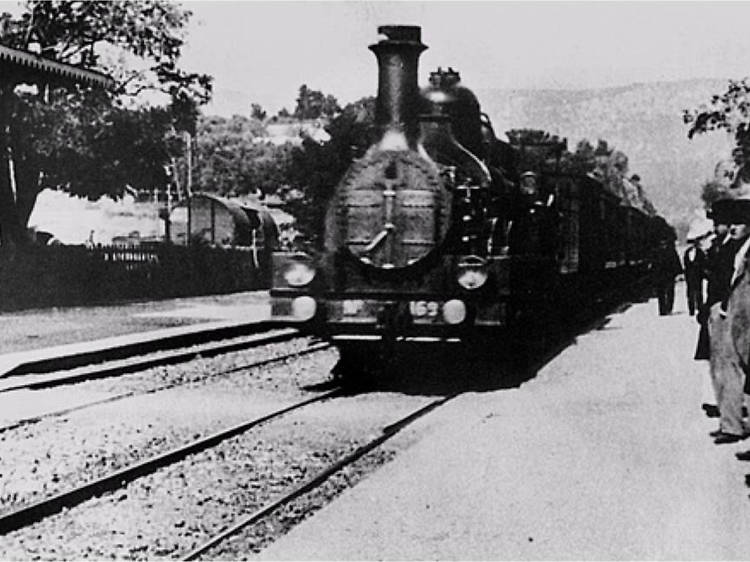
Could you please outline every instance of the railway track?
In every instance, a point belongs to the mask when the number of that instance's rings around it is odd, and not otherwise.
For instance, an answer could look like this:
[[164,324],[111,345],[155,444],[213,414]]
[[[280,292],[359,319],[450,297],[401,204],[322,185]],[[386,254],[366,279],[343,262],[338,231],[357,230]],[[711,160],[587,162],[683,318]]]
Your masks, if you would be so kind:
[[[245,529],[257,525],[262,525],[265,520],[281,510],[285,506],[321,487],[332,477],[348,466],[358,461],[394,437],[407,426],[463,393],[458,391],[435,400],[417,409],[411,413],[384,427],[381,432],[351,452],[261,507],[182,555],[180,559],[184,561],[225,558],[226,554],[222,550],[222,545]],[[540,369],[563,349],[572,343],[574,337],[566,337],[548,347],[533,360],[529,367],[534,371]],[[606,325],[606,318],[599,317],[583,321],[575,333],[580,333],[598,329]],[[628,306],[621,304],[609,309],[610,313],[624,310]]]
[[311,477],[262,507],[225,530],[217,534],[181,557],[183,561],[196,560],[248,526],[258,523],[281,507],[314,490],[323,484],[331,477],[346,467],[352,464],[397,435],[402,430],[414,422],[456,397],[460,393],[456,393],[432,401],[403,417],[384,427],[382,431],[347,455],[331,464]]
[[103,361],[112,361],[167,350],[175,349],[270,331],[277,327],[275,323],[268,321],[239,323],[226,322],[212,323],[206,326],[166,329],[167,333],[135,334],[80,344],[71,344],[46,350],[27,351],[4,356],[12,364],[4,366],[4,371],[0,372],[0,378],[37,373],[47,373],[67,369],[72,369]]
[[[133,373],[153,367],[189,361],[198,357],[210,357],[272,343],[287,341],[299,336],[297,330],[283,329],[270,335],[264,334],[253,335],[240,341],[234,340],[228,343],[211,343],[195,347],[188,350],[174,350],[163,356],[155,357],[134,358],[127,361],[115,361],[100,365],[86,367],[69,372],[53,373],[27,381],[18,379],[25,379],[34,375],[26,375],[6,381],[0,380],[0,394],[16,390],[40,390],[85,381]],[[131,391],[36,416],[19,419],[10,424],[0,425],[0,434],[27,425],[39,422],[47,418],[58,417],[87,408],[144,394],[149,394],[184,385],[195,381],[181,381],[162,385],[143,391]],[[329,348],[331,344],[322,342],[315,344],[304,350],[284,354],[212,373],[205,378],[217,377],[239,371],[258,367]],[[528,366],[533,373],[573,341],[571,337],[565,337],[544,351]],[[582,321],[574,333],[582,333],[599,327],[607,321],[600,317]],[[608,313],[617,312],[628,306],[620,304],[614,307],[608,307]]]
[[251,419],[207,436],[148,459],[128,466],[115,472],[34,503],[20,508],[0,517],[0,534],[6,534],[37,522],[66,508],[70,508],[90,498],[122,487],[129,482],[164,467],[177,462],[191,455],[212,447],[225,440],[240,434],[254,427],[309,405],[327,400],[341,394],[341,390],[333,390],[328,393],[301,401],[256,418]]
[[300,336],[296,329],[280,329],[267,334],[255,334],[222,342],[211,342],[191,346],[190,348],[164,351],[146,356],[133,355],[125,359],[117,359],[64,371],[60,370],[43,374],[27,373],[0,380],[0,393],[18,390],[38,390],[95,379],[118,376],[160,366],[181,363],[200,357],[212,357],[218,355],[274,343],[287,341]]
[[[258,425],[304,406],[330,398],[343,393],[338,390],[325,395],[309,399],[264,417],[246,422],[153,458],[139,462],[77,488],[56,495],[51,498],[28,505],[0,518],[0,533],[4,534],[23,527],[105,492],[117,490],[132,481],[208,448]],[[260,502],[251,505],[261,507],[232,525],[210,526],[204,532],[204,536],[209,536],[211,530],[223,529],[220,533],[184,555],[186,559],[194,559],[221,547],[224,540],[276,513],[281,507],[315,490],[340,471],[363,457],[396,435],[400,430],[460,393],[455,393],[421,407],[414,412],[385,427],[367,443],[359,445],[355,450],[281,495],[264,504]],[[254,364],[231,369],[233,371],[255,366]],[[181,544],[183,548],[190,547],[191,542]],[[171,552],[176,556],[181,550],[177,548]],[[260,363],[282,359],[273,358]],[[326,344],[319,344],[321,350]],[[181,464],[178,470],[184,470]]]
[[[355,396],[348,400],[303,415],[311,441],[303,440],[304,457],[303,468],[292,477],[285,471],[280,475],[273,469],[277,461],[259,472],[252,468],[237,471],[237,460],[230,451],[245,450],[254,458],[262,451],[273,451],[273,457],[299,459],[300,452],[289,452],[285,444],[296,443],[300,417],[294,416],[280,425],[266,423],[308,406],[348,395],[343,389],[336,389],[321,395],[295,403],[138,462],[45,499],[22,506],[0,518],[0,535],[7,535],[6,549],[13,543],[36,549],[65,550],[68,546],[46,543],[35,546],[22,537],[28,533],[38,538],[52,532],[61,541],[68,535],[48,530],[57,527],[71,530],[90,518],[102,521],[112,519],[98,512],[102,508],[119,510],[125,518],[146,522],[165,518],[184,517],[195,508],[182,502],[205,504],[214,514],[208,521],[197,515],[195,521],[174,526],[188,528],[201,527],[199,537],[209,537],[223,530],[190,554],[195,557],[221,543],[227,537],[273,514],[280,507],[322,486],[327,480],[393,437],[403,428],[449,400],[451,396],[421,404],[417,410],[407,401],[395,401],[396,411],[382,408],[393,401],[386,396],[379,396],[377,401]],[[362,410],[362,404],[369,404],[371,421],[317,441],[319,416],[343,419],[342,413]],[[130,552],[149,552],[154,555],[165,553],[160,548],[166,540],[173,558],[197,543],[184,537],[177,539],[165,534],[163,530],[150,532],[152,547],[145,547],[143,540],[136,540]],[[206,473],[209,481],[218,478],[218,483],[228,470],[236,475],[219,486],[236,490],[239,499],[252,489],[267,490],[255,501],[249,498],[228,502],[218,499],[211,483],[206,483]],[[165,488],[138,507],[119,502],[132,495],[138,504],[139,490],[152,490]],[[244,510],[235,501],[249,501],[251,507],[264,506],[227,529],[233,518],[241,518]],[[191,486],[188,493],[181,492],[180,483],[203,474],[204,480],[199,489]],[[391,453],[384,451],[364,463],[370,467],[376,466]],[[265,428],[261,434],[242,436],[241,441],[231,440],[260,425]],[[68,512],[77,505],[106,494],[105,498]],[[86,539],[86,552],[98,552],[97,547]],[[411,412],[389,423],[398,410]],[[270,461],[260,458],[255,461],[258,469]],[[289,486],[294,487],[273,500],[274,495]],[[220,517],[227,524],[217,525],[213,519]],[[135,489],[128,485],[135,480],[141,482]],[[164,504],[159,498],[166,495],[170,499]],[[123,537],[113,546],[122,548]],[[103,546],[101,552],[109,552],[108,546]],[[64,511],[56,518],[44,519]],[[342,480],[334,480],[332,485],[337,486]],[[304,478],[314,472],[314,478]],[[306,464],[312,458],[318,461]]]
[[[87,368],[87,374],[63,374],[48,380],[19,383],[11,387],[0,389],[0,393],[23,389],[37,390],[99,378],[114,376],[113,371],[117,370],[118,375],[129,374],[155,366],[152,359],[145,359],[128,365],[124,371],[110,365],[102,366],[99,371]],[[48,418],[57,417],[88,408],[144,394],[150,394],[196,382],[193,380],[182,380],[161,385],[142,391],[131,391],[47,413],[18,420],[0,427],[0,434],[27,425],[39,422]],[[304,349],[267,358],[207,374],[204,378],[214,378],[247,369],[255,368],[323,350],[332,347],[327,343],[321,342]],[[258,339],[252,343],[259,345],[287,341],[299,335],[294,330],[291,336],[286,332],[269,337],[262,341]],[[248,348],[247,344],[232,343],[227,345],[217,344],[211,347],[214,355]],[[190,355],[190,358],[211,356],[193,350],[189,352],[179,352],[184,356]],[[161,365],[174,363],[157,363]]]

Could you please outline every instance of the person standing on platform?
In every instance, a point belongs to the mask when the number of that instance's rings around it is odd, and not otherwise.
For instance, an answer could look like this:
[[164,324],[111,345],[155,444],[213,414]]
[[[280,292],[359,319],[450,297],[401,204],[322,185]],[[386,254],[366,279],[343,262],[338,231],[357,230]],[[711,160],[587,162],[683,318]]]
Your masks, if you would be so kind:
[[714,203],[713,207],[729,224],[729,236],[731,240],[726,245],[726,249],[715,266],[719,285],[715,288],[719,292],[713,296],[721,299],[710,306],[709,320],[710,360],[720,417],[720,428],[712,434],[716,444],[732,443],[744,439],[748,433],[743,418],[743,411],[745,374],[741,355],[737,352],[738,342],[744,336],[738,328],[750,318],[746,299],[750,298],[750,279],[746,271],[747,252],[750,247],[750,200],[726,199]]
[[[700,326],[698,340],[694,360],[709,360],[709,378],[711,391],[705,390],[702,394],[706,397],[703,402],[702,407],[708,417],[719,417],[719,411],[717,405],[718,388],[717,383],[718,369],[716,357],[711,361],[711,346],[709,332],[709,318],[711,314],[711,308],[715,303],[720,303],[726,298],[732,273],[733,261],[733,246],[729,233],[729,226],[720,211],[720,205],[711,211],[710,216],[714,223],[714,232],[711,244],[707,251],[703,276],[708,280],[706,299],[698,311],[696,318]],[[713,398],[707,398],[712,393]]]
[[679,257],[675,248],[673,239],[664,238],[660,242],[656,253],[652,272],[654,285],[657,292],[659,315],[668,315],[672,313],[674,303],[675,277],[682,272],[682,268]]
[[699,311],[703,304],[703,284],[704,274],[706,267],[706,255],[700,245],[701,238],[697,236],[688,239],[689,246],[685,251],[683,257],[683,262],[685,274],[687,302],[689,315],[693,316]]

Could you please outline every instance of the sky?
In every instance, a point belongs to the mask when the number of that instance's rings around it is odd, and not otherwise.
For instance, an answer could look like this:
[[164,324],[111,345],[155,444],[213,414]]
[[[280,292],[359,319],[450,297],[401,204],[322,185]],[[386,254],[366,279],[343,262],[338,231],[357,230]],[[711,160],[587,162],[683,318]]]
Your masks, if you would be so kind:
[[750,75],[750,2],[472,2],[468,1],[398,2],[333,1],[321,2],[185,1],[184,5],[193,12],[182,61],[185,69],[213,75],[218,109],[247,112],[250,103],[259,103],[272,114],[282,107],[293,109],[298,88],[304,83],[346,103],[376,92],[376,62],[367,46],[377,41],[377,26],[385,24],[421,25],[423,42],[430,48],[420,57],[420,85],[437,66],[451,66],[460,71],[463,83],[475,90],[491,88],[531,88],[580,89],[625,85],[637,82],[668,81],[696,78],[740,78]]

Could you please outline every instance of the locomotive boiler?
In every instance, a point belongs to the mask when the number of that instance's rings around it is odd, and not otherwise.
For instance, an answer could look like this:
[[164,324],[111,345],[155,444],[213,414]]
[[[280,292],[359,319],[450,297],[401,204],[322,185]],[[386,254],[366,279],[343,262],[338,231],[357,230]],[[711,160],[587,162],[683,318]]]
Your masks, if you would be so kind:
[[327,207],[323,248],[318,254],[274,253],[274,278],[271,293],[273,319],[335,342],[342,354],[338,370],[346,375],[386,361],[400,343],[453,345],[513,354],[519,341],[548,328],[559,317],[617,283],[632,281],[647,270],[651,218],[645,213],[621,210],[621,201],[604,190],[600,182],[589,176],[576,177],[519,168],[519,152],[496,136],[475,95],[462,85],[457,71],[439,69],[431,73],[428,87],[418,89],[418,59],[425,47],[417,26],[384,26],[377,29],[384,38],[369,47],[378,60],[378,86],[375,120],[378,140],[351,166],[337,185]]

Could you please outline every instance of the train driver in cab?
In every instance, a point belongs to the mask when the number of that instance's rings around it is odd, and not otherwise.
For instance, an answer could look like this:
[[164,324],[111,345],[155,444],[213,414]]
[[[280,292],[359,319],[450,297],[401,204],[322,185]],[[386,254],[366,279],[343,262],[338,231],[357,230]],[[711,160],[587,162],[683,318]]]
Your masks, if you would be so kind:
[[509,238],[510,253],[515,255],[526,254],[533,254],[554,255],[556,239],[555,240],[556,228],[555,213],[552,207],[554,196],[545,197],[542,192],[538,175],[530,170],[520,175],[518,199],[514,207],[509,228]]

